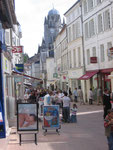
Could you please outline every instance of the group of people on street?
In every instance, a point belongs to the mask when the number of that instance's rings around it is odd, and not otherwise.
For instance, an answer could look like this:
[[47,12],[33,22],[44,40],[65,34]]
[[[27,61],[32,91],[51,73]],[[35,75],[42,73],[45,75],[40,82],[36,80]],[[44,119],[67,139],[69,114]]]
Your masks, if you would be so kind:
[[30,102],[34,103],[32,102],[37,102],[39,106],[39,100],[42,99],[43,99],[43,104],[44,106],[53,105],[59,105],[59,107],[62,111],[62,121],[65,122],[69,123],[70,122],[77,122],[77,118],[76,116],[77,110],[77,106],[74,102],[72,109],[71,106],[71,99],[69,95],[66,91],[63,92],[62,90],[54,91],[42,89],[40,89],[35,90],[30,90],[32,91],[27,90],[27,92],[25,91],[24,99],[25,101],[30,103]]
[[[68,94],[65,90],[64,93],[62,90],[54,91],[47,90],[43,89],[31,90],[26,89],[24,97],[25,101],[30,102],[39,102],[40,98],[43,99],[44,105],[44,106],[53,105],[59,105],[59,106],[62,111],[62,121],[67,123],[71,122],[72,123],[77,122],[77,106],[76,104],[79,100],[80,104],[84,104],[83,93],[81,89],[81,87],[80,87],[77,89],[76,87],[72,94],[71,90],[70,88]],[[107,137],[108,142],[109,150],[113,150],[113,104],[112,106],[113,98],[112,93],[111,95],[108,89],[104,89],[104,92],[103,92],[101,87],[100,86],[97,90],[97,105],[102,104],[103,106],[104,113],[103,116],[104,120],[105,134]],[[93,93],[92,88],[90,88],[89,93],[89,104],[92,105],[93,103],[94,96]],[[73,93],[74,99],[74,103],[72,107],[71,105],[71,97]]]

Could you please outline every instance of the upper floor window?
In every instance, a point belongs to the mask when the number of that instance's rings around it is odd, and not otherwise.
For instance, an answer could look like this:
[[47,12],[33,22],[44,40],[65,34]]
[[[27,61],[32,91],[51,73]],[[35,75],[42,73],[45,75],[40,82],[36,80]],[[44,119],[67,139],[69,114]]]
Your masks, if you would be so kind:
[[75,24],[73,24],[73,40],[75,40]]
[[95,57],[96,57],[96,47],[93,47],[92,50],[92,56]]
[[100,45],[100,54],[101,62],[104,62],[105,60],[105,54],[104,49],[104,45],[102,45],[104,44]]
[[106,10],[104,13],[104,30],[110,29],[110,14],[109,10]]
[[5,31],[5,43],[6,45],[10,45],[10,35],[8,31]]
[[87,63],[89,66],[90,62],[90,50],[88,48],[87,53]]
[[88,0],[88,10],[90,11],[93,7],[93,0]]
[[74,49],[73,52],[73,59],[74,61],[73,60],[74,64],[74,69],[76,66],[76,49]]
[[[112,46],[112,42],[108,42],[107,45],[107,49],[109,50]],[[108,58],[108,61],[112,60],[112,57],[110,55]]]
[[68,32],[68,42],[71,42],[71,27],[69,27]]
[[98,17],[98,31],[99,33],[103,31],[103,23],[102,14],[99,14]]
[[88,27],[88,23],[89,22],[85,23],[85,38],[86,40],[89,36]]
[[85,0],[83,6],[84,4],[84,14],[88,13],[87,12],[87,8],[88,10],[87,5],[87,1]]
[[101,3],[103,1],[101,0],[97,0],[97,5]]
[[78,51],[78,67],[82,66],[81,65],[81,51],[79,46]]
[[76,38],[80,37],[80,22],[78,20],[76,23],[75,29],[76,27]]
[[95,33],[94,24],[94,19],[92,19],[91,21],[90,19],[89,26],[89,32],[91,38]]
[[69,68],[72,68],[72,63],[71,54],[71,50],[69,53]]

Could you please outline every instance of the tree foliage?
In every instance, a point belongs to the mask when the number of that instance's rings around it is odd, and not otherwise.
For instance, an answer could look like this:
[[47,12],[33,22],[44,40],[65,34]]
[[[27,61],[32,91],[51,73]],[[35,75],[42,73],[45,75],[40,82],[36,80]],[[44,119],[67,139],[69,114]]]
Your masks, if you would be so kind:
[[24,63],[26,63],[29,58],[28,54],[26,52],[24,55]]

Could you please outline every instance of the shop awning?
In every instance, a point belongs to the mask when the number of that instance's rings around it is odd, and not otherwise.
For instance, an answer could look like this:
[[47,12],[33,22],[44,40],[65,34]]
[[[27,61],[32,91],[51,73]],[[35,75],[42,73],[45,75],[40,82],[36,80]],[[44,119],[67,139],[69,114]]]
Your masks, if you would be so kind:
[[113,71],[113,68],[107,68],[109,69],[103,69],[99,71],[102,73],[109,73]]
[[79,80],[87,80],[94,76],[94,75],[98,73],[98,71],[93,71],[91,72],[90,70],[89,72],[85,72],[87,73],[85,74],[78,79]]
[[12,71],[13,73],[21,75],[25,77],[26,78],[30,78],[35,80],[39,80],[42,81],[42,79],[31,76],[28,75],[21,72],[20,72],[14,68],[14,71]]

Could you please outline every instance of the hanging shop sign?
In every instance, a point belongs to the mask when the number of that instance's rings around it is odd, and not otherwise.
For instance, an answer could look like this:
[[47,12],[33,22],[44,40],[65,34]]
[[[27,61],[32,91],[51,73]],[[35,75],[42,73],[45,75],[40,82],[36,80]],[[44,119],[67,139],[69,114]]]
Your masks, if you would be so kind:
[[97,57],[90,57],[90,63],[97,63]]
[[22,64],[15,64],[16,68],[19,72],[24,72],[24,65]]
[[12,49],[12,53],[23,53],[23,46],[13,46]]
[[53,78],[58,78],[58,74],[57,73],[53,73]]

